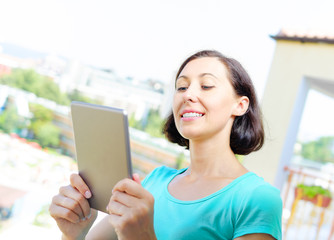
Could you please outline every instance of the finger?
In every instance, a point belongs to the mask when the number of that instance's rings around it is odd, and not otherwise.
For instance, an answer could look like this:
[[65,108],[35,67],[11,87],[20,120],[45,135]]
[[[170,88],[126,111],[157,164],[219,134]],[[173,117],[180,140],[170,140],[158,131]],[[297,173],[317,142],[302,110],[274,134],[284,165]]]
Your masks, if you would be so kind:
[[71,174],[70,179],[71,185],[75,188],[84,196],[88,199],[92,196],[91,192],[89,188],[86,184],[82,178],[79,174]]
[[54,204],[61,207],[66,208],[72,211],[79,216],[82,221],[85,217],[84,216],[84,214],[80,206],[79,202],[76,201],[70,198],[66,197],[62,195],[57,195],[53,197],[52,202]]
[[129,208],[130,208],[137,205],[135,204],[138,204],[138,201],[139,199],[133,196],[123,192],[115,191],[112,195],[110,201],[115,201],[120,203],[124,205]]
[[51,204],[49,208],[50,215],[56,220],[59,219],[64,219],[72,223],[79,223],[80,221],[80,217],[74,212],[66,208],[59,206],[55,204]]
[[107,210],[109,214],[115,214],[113,215],[123,216],[129,209],[128,207],[116,201],[110,201],[107,207]]
[[134,181],[130,179],[123,179],[116,184],[113,189],[113,193],[116,191],[124,192],[138,198],[144,198],[145,196],[144,192],[146,192],[142,190],[145,190],[141,185]]
[[133,176],[133,178],[132,179],[139,184],[141,184],[140,178],[138,173],[134,173]]
[[79,192],[70,185],[69,186],[63,187],[60,188],[59,193],[64,196],[70,198],[79,203],[81,209],[83,214],[78,215],[82,218],[89,218],[90,214],[90,207],[88,202],[86,198]]
[[121,218],[123,217],[116,215],[112,214],[108,216],[108,219],[110,223],[114,228],[117,234],[117,232],[118,232],[121,225],[122,220]]

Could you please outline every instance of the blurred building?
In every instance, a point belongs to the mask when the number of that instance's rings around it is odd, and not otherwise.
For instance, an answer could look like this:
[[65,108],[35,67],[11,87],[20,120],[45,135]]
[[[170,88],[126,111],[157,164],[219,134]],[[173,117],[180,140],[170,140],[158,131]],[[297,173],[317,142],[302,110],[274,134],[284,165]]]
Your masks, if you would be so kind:
[[10,44],[2,43],[0,47],[0,75],[6,73],[10,73],[12,68],[31,68],[40,74],[47,76],[54,80],[59,85],[61,92],[69,92],[76,90],[86,96],[97,100],[104,105],[126,109],[129,115],[134,114],[136,120],[146,118],[150,109],[159,110],[163,115],[165,111],[163,103],[166,99],[165,92],[166,87],[164,83],[155,79],[139,79],[128,77],[119,77],[116,72],[110,69],[103,69],[87,65],[75,60],[71,60],[61,57],[38,52]]
[[[57,126],[60,130],[60,150],[62,154],[65,154],[75,158],[75,147],[72,124],[70,112],[70,107],[59,105],[52,101],[42,98],[37,97],[35,94],[18,89],[12,88],[4,85],[0,85],[0,108],[4,108],[4,105],[9,101],[16,106],[17,111],[19,115],[28,119],[32,116],[29,110],[29,103],[33,103],[41,105],[53,111],[53,124]],[[149,134],[135,129],[130,129],[130,140],[133,164],[134,166],[142,176],[144,176],[158,166],[165,165],[172,167],[181,167],[187,165],[187,157],[185,157],[183,162],[177,166],[176,159],[182,154],[186,154],[183,148],[171,143],[164,139],[159,139],[151,137]]]
[[247,167],[262,176],[268,181],[281,188],[287,176],[284,167],[289,165],[292,157],[301,118],[308,92],[312,89],[319,91],[331,97],[334,97],[334,34],[333,30],[323,31],[307,28],[309,29],[283,29],[276,35],[271,37],[276,41],[276,47],[264,94],[262,101],[262,108],[265,121],[266,142],[262,149],[246,157],[244,162]]
[[98,69],[90,67],[81,66],[76,68],[80,72],[74,73],[73,71],[72,76],[65,76],[65,79],[72,79],[72,83],[68,86],[67,90],[77,90],[84,95],[97,100],[105,105],[126,109],[129,115],[134,114],[137,120],[142,119],[146,117],[150,109],[159,110],[164,97],[163,84],[158,81],[149,80],[141,81],[131,78],[122,78],[110,70]]
[[[71,92],[75,90],[83,95],[96,100],[103,105],[126,109],[129,117],[134,116],[136,120],[145,120],[148,116],[150,110],[159,110],[162,117],[165,117],[170,108],[171,90],[166,90],[169,86],[156,79],[138,79],[130,77],[121,77],[114,71],[110,69],[103,69],[87,65],[75,60],[70,60],[57,56],[40,53],[9,44],[2,44],[2,53],[0,50],[0,74],[10,73],[13,68],[31,68],[40,74],[52,78],[59,86],[62,92]],[[37,97],[35,94],[6,86],[0,85],[0,109],[3,109],[9,98],[14,105],[15,104],[19,115],[28,119],[32,116],[29,110],[29,103],[34,103],[39,104],[53,111],[53,124],[57,126],[61,131],[60,136],[60,145],[62,153],[75,157],[75,149],[73,137],[72,124],[69,107],[65,106],[61,106],[52,101]],[[147,134],[134,129],[130,130],[131,146],[134,164],[144,175],[156,167],[163,164],[176,168],[176,159],[183,153],[183,149],[179,148],[163,139],[154,139]],[[178,167],[183,166],[178,163]]]

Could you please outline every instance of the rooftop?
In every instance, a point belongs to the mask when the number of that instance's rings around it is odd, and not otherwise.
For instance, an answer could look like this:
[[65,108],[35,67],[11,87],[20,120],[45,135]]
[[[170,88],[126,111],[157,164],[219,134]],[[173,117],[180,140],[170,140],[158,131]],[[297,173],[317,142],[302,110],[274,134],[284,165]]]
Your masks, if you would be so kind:
[[276,40],[285,40],[296,41],[304,43],[306,42],[319,43],[325,43],[334,44],[334,29],[322,28],[300,27],[298,28],[283,28],[275,35],[271,35],[271,39],[272,38]]

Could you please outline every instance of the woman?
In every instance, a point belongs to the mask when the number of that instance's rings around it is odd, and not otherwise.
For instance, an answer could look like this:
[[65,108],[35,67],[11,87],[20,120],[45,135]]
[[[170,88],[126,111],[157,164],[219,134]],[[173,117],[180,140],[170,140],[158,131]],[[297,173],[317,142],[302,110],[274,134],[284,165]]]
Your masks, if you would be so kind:
[[181,66],[176,77],[172,114],[168,118],[164,127],[164,133],[169,140],[189,149],[191,162],[188,168],[180,170],[163,167],[158,168],[148,175],[141,184],[135,174],[133,180],[125,179],[116,184],[107,208],[109,215],[89,231],[97,215],[96,211],[90,209],[87,200],[90,196],[90,191],[78,174],[71,175],[70,186],[60,188],[60,193],[54,197],[49,211],[56,220],[64,239],[104,239],[128,239],[169,239],[192,240],[196,239],[253,240],[281,239],[281,220],[282,204],[279,191],[245,168],[236,158],[236,154],[244,155],[262,148],[264,137],[261,115],[252,83],[247,73],[237,61],[226,57],[216,51],[201,51],[188,58]]

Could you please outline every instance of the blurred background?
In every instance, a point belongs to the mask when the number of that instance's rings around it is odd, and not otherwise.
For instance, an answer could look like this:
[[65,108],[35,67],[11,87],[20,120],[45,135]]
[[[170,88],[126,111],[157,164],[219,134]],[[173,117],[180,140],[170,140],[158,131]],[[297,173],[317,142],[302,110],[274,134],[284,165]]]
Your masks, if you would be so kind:
[[154,168],[161,165],[182,168],[188,165],[188,152],[166,141],[161,132],[162,121],[170,111],[176,71],[185,58],[199,50],[206,49],[215,49],[240,61],[252,78],[263,110],[267,139],[263,150],[239,159],[251,170],[255,172],[280,189],[284,204],[283,219],[283,239],[334,239],[334,211],[331,201],[334,189],[334,28],[333,1],[288,0],[276,1],[270,0],[238,1],[212,0],[203,1],[195,0],[170,1],[144,0],[113,1],[101,0],[90,1],[36,0],[0,0],[0,239],[19,239],[32,237],[36,239],[60,239],[60,232],[47,211],[53,195],[57,194],[59,187],[68,184],[70,174],[77,171],[69,105],[72,100],[94,103],[127,109],[129,116],[131,151],[134,170],[143,178]]

